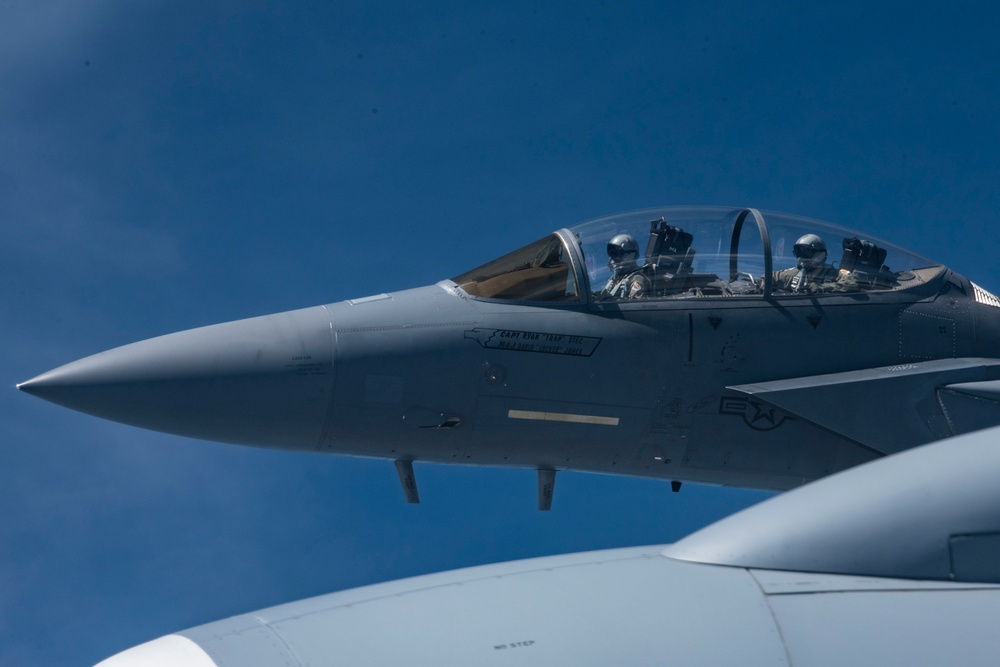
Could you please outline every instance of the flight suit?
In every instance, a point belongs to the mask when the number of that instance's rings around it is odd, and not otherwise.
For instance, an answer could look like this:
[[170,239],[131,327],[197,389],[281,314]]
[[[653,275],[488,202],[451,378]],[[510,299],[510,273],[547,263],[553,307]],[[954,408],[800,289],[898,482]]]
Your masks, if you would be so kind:
[[842,271],[828,264],[824,264],[815,269],[805,270],[794,267],[773,273],[773,290],[801,293],[842,293],[859,291],[860,287],[850,271]]
[[612,275],[599,297],[604,298],[627,299],[641,298],[648,293],[650,285],[649,278],[645,275],[644,270],[640,269],[621,276]]

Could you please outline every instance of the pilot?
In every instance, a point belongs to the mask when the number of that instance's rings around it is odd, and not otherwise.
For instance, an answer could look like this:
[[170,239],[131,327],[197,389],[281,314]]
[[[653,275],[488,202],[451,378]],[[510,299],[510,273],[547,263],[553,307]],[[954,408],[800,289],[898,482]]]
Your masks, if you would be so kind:
[[827,263],[827,250],[825,242],[817,234],[804,234],[794,244],[793,253],[797,260],[796,267],[773,273],[774,289],[802,293],[833,293],[854,292],[860,290],[859,285],[850,271],[840,270]]
[[631,299],[640,298],[649,292],[650,280],[645,274],[644,269],[638,265],[639,247],[635,239],[627,234],[618,234],[607,243],[607,252],[609,256],[609,266],[613,273],[599,296],[603,298]]

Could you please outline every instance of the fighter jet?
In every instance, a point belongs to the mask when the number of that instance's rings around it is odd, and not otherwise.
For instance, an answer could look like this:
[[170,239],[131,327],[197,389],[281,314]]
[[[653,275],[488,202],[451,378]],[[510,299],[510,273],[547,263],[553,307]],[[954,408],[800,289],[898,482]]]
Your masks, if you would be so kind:
[[620,665],[676,664],[681,665],[995,665],[996,619],[1000,617],[1000,467],[999,428],[923,446],[871,462],[772,498],[710,526],[674,544],[540,558],[429,575],[335,593],[238,616],[171,634],[125,651],[100,663],[98,667],[254,667],[324,665]]
[[780,490],[934,440],[1000,423],[1000,299],[947,267],[869,234],[801,217],[746,208],[672,207],[608,216],[563,229],[439,284],[169,334],[87,357],[30,379],[18,388],[63,406],[128,424],[195,438],[257,446],[393,459],[408,502],[419,502],[413,461],[516,467],[538,470],[538,508],[550,508],[556,471],[569,469],[663,478],[679,489],[682,480]]

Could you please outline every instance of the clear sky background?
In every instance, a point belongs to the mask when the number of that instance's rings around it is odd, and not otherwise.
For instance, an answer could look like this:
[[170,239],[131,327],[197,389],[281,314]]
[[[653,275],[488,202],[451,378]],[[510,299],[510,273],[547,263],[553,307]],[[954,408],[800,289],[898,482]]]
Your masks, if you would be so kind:
[[552,512],[537,512],[533,471],[416,465],[423,504],[406,506],[391,462],[251,449],[161,435],[77,414],[15,391],[13,384],[91,353],[172,331],[427,284],[456,275],[565,225],[616,211],[671,204],[719,204],[789,211],[862,229],[943,262],[993,291],[1000,291],[997,184],[1000,180],[1000,44],[994,3],[876,3],[872,2],[472,3],[317,2],[277,3],[10,0],[0,3],[0,442],[0,665],[86,665],[154,637],[237,613],[354,586],[450,568],[572,551],[669,542],[763,497],[762,493],[688,485],[677,495],[664,482],[570,473],[559,475]]

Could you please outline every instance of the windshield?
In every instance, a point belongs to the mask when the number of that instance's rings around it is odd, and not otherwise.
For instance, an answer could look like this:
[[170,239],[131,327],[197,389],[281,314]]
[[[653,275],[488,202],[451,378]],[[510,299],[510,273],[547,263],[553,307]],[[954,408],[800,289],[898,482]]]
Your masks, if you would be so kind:
[[[580,301],[587,292],[591,301],[620,301],[638,299],[775,296],[779,298],[819,294],[903,290],[938,276],[943,266],[869,234],[799,216],[729,207],[671,207],[618,214],[589,221],[548,236],[453,279],[460,287],[473,297],[523,301]],[[567,248],[562,238],[577,245],[579,250]],[[570,260],[582,256],[582,267]]]
[[473,296],[498,299],[534,301],[556,301],[579,300],[576,277],[562,239],[555,233],[525,247],[501,257],[453,279],[464,291]]

